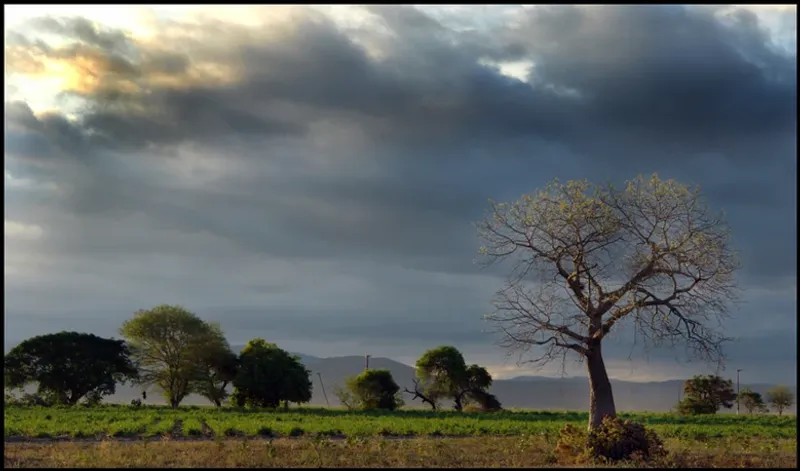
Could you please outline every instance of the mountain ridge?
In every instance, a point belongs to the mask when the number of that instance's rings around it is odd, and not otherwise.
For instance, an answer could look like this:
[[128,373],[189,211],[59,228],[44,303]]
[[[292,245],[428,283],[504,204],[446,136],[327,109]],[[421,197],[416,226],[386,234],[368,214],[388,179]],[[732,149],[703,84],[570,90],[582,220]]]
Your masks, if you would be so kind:
[[[505,408],[516,408],[550,410],[586,410],[588,406],[588,382],[586,378],[574,376],[562,378],[530,375],[525,375],[506,379],[494,380],[490,391],[497,396]],[[682,387],[684,380],[672,380],[648,382],[637,382],[611,379],[617,409],[621,411],[641,411],[668,412],[682,397]],[[365,367],[365,357],[356,355],[323,358],[294,352],[311,372],[313,387],[311,405],[321,405],[340,406],[334,392],[336,386],[342,387],[347,377],[359,374]],[[386,357],[369,357],[370,369],[388,369],[401,389],[412,388],[412,380],[415,376],[414,367]],[[126,403],[141,396],[141,388],[119,385],[116,394],[106,401]],[[181,404],[192,405],[208,405],[209,401],[197,395],[191,395]],[[773,385],[742,383],[741,388],[749,387],[762,394]],[[163,403],[157,392],[152,388],[148,388],[148,403]],[[407,408],[426,407],[418,401],[411,401],[411,395],[403,393]],[[796,386],[786,385],[792,390],[796,398]],[[794,413],[797,407],[793,405],[787,412]],[[234,345],[233,351],[238,352],[242,348]],[[735,412],[735,408],[720,413]]]

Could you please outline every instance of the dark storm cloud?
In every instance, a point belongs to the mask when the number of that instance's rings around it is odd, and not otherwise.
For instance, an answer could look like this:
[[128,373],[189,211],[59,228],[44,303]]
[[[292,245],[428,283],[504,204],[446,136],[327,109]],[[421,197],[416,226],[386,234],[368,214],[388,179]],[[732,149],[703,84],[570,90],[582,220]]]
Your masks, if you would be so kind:
[[[447,225],[463,232],[465,221],[479,216],[478,204],[502,188],[532,189],[531,176],[554,156],[542,143],[558,142],[582,156],[591,147],[591,159],[626,160],[641,168],[670,167],[663,149],[680,148],[666,154],[687,159],[700,153],[721,153],[730,158],[742,158],[741,149],[769,146],[766,158],[787,159],[794,126],[795,100],[794,59],[773,52],[754,18],[739,15],[727,26],[702,10],[674,7],[590,8],[567,7],[531,9],[520,25],[497,36],[526,51],[535,63],[533,87],[479,65],[473,51],[447,41],[448,30],[415,8],[370,8],[398,38],[375,38],[385,57],[375,61],[324,17],[298,14],[280,41],[248,42],[244,31],[226,28],[232,39],[228,59],[241,75],[235,83],[218,86],[200,85],[181,88],[151,86],[146,96],[133,96],[144,112],[135,113],[111,100],[103,89],[88,97],[99,105],[80,117],[80,125],[106,143],[129,149],[238,137],[304,136],[310,124],[321,117],[349,121],[364,130],[369,144],[363,157],[378,166],[380,174],[364,179],[343,177],[329,183],[313,172],[290,181],[308,197],[362,213],[369,223],[372,240],[410,255],[438,252],[444,244],[465,251],[469,238],[437,237]],[[365,230],[329,221],[317,225],[294,207],[281,220],[300,229],[325,232],[339,244],[358,240]],[[121,37],[100,38],[84,20],[44,21],[51,31],[66,32],[112,57]],[[51,143],[74,147],[82,138],[70,124],[49,116]],[[443,220],[424,235],[424,224],[397,240],[414,218]],[[252,152],[256,168],[273,160],[267,141],[264,153]],[[560,96],[545,84],[576,89],[580,98]],[[189,58],[172,54],[178,65],[169,69],[181,74],[188,69]],[[476,146],[488,149],[491,159],[469,155]],[[205,27],[213,34],[221,25],[212,23]],[[270,109],[287,109],[280,117]],[[291,200],[291,188],[280,192]],[[424,243],[447,239],[447,244]],[[185,194],[186,200],[203,196]],[[502,169],[485,170],[488,164]]]
[[616,6],[600,8],[561,7],[533,9],[510,36],[525,46],[535,58],[534,79],[577,90],[585,107],[587,119],[613,127],[625,127],[629,132],[642,133],[653,142],[673,142],[682,150],[690,152],[709,152],[731,150],[737,143],[732,134],[775,136],[794,131],[796,116],[796,60],[776,51],[753,13],[739,10],[726,25],[706,10],[667,5],[661,6]]
[[[68,92],[84,101],[74,120],[57,113],[34,115],[24,102],[6,103],[6,169],[30,176],[43,161],[58,169],[47,174],[61,191],[48,209],[99,221],[144,215],[147,227],[194,236],[208,233],[249,253],[296,261],[323,260],[344,265],[365,261],[451,274],[480,273],[472,263],[478,244],[471,223],[482,215],[489,197],[507,201],[552,179],[626,180],[638,173],[654,173],[702,185],[714,208],[725,207],[744,261],[743,280],[764,287],[795,276],[796,58],[776,50],[757,19],[743,10],[723,20],[712,9],[672,6],[624,7],[536,7],[520,13],[513,24],[486,31],[454,31],[413,7],[366,7],[379,26],[347,31],[321,14],[297,8],[288,20],[253,29],[211,20],[192,25],[170,22],[159,40],[146,44],[80,19],[43,19],[36,26],[74,41],[56,48],[31,34],[13,34],[17,65],[28,70],[42,57],[79,63],[98,78]],[[394,322],[420,287],[399,288],[391,278],[380,281],[398,292],[391,303],[375,303],[372,321],[367,307],[351,318],[337,311],[335,298],[325,307],[276,318],[278,330],[291,338],[299,332],[335,340],[373,335],[388,342],[432,342],[449,333],[461,342],[479,344],[484,335],[477,320],[452,327],[450,313],[427,306],[418,321]],[[123,258],[150,251],[140,224],[106,234],[103,226],[61,225],[60,235],[46,240],[58,251],[88,258],[101,246]],[[484,60],[531,60],[530,84],[502,74]],[[455,317],[480,318],[486,303],[447,290]],[[209,157],[208,181],[192,183],[204,171],[181,159],[192,152]],[[252,321],[243,310],[226,318],[232,329]],[[8,214],[35,214],[19,198]],[[338,319],[311,323],[315,315]],[[277,290],[265,283],[263,293]]]

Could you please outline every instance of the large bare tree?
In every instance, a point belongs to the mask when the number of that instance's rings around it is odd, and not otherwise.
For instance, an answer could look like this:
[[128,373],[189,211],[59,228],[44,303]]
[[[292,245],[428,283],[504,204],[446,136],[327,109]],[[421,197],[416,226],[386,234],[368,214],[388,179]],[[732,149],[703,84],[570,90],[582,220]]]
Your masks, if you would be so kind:
[[710,361],[723,363],[721,324],[738,292],[733,274],[739,266],[722,213],[713,214],[700,196],[699,188],[690,188],[672,180],[663,181],[655,174],[650,179],[640,176],[618,189],[613,184],[593,185],[587,181],[553,182],[535,195],[525,195],[515,203],[492,203],[490,214],[478,224],[485,264],[502,261],[510,273],[505,286],[493,299],[494,311],[487,316],[501,332],[500,345],[520,355],[520,361],[542,365],[557,359],[563,362],[571,351],[587,362],[590,387],[590,429],[599,425],[605,415],[616,416],[616,408],[601,349],[604,338],[622,322],[632,322],[637,337],[646,345],[685,344],[689,354]]

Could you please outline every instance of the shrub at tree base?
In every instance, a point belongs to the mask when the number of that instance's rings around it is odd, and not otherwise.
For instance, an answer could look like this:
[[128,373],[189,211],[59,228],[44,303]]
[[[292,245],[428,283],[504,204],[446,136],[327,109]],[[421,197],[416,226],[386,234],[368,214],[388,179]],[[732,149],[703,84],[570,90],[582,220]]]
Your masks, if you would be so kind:
[[588,433],[568,423],[560,433],[555,453],[562,464],[577,464],[583,461],[604,461],[613,462],[625,460],[640,460],[648,462],[665,458],[667,453],[660,438],[651,430],[647,430],[643,425],[629,421],[623,421],[617,418],[605,417],[601,425]]

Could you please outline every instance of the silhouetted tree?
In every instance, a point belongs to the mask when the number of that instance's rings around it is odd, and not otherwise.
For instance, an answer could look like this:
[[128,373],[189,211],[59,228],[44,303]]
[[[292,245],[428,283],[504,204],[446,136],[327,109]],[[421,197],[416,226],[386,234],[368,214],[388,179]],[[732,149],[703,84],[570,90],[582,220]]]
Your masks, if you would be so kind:
[[196,375],[189,386],[192,391],[206,398],[219,408],[228,396],[226,388],[234,379],[238,370],[238,357],[232,351],[219,326],[211,324],[209,328],[209,338],[198,359],[199,365]]
[[61,332],[29,338],[13,348],[4,358],[4,366],[5,386],[11,388],[21,388],[30,383],[38,383],[38,396],[43,397],[45,402],[72,405],[76,404],[82,397],[88,397],[92,403],[99,403],[102,396],[114,394],[116,385],[137,378],[137,368],[129,357],[130,352],[124,341],[102,338],[92,334],[72,332]]
[[274,408],[278,407],[282,401],[301,403],[310,401],[312,393],[312,384],[310,378],[310,371],[300,362],[299,357],[294,356],[259,337],[250,341],[244,348],[239,356],[237,373],[233,381],[234,390],[231,402],[239,406],[269,407]]
[[691,189],[672,180],[662,181],[655,174],[649,179],[638,177],[619,190],[612,185],[594,186],[587,181],[553,182],[543,190],[510,204],[492,202],[490,215],[478,225],[486,264],[502,260],[512,261],[507,284],[494,298],[494,312],[487,317],[497,325],[504,346],[523,355],[535,347],[541,347],[529,362],[541,365],[557,359],[563,361],[571,351],[587,362],[590,385],[590,428],[598,428],[604,416],[617,416],[613,394],[602,353],[602,342],[621,320],[630,319],[644,345],[685,342],[691,353],[709,361],[722,361],[723,337],[711,327],[727,315],[728,305],[736,293],[734,273],[739,265],[730,244],[729,231],[722,217],[711,214],[697,188]]

